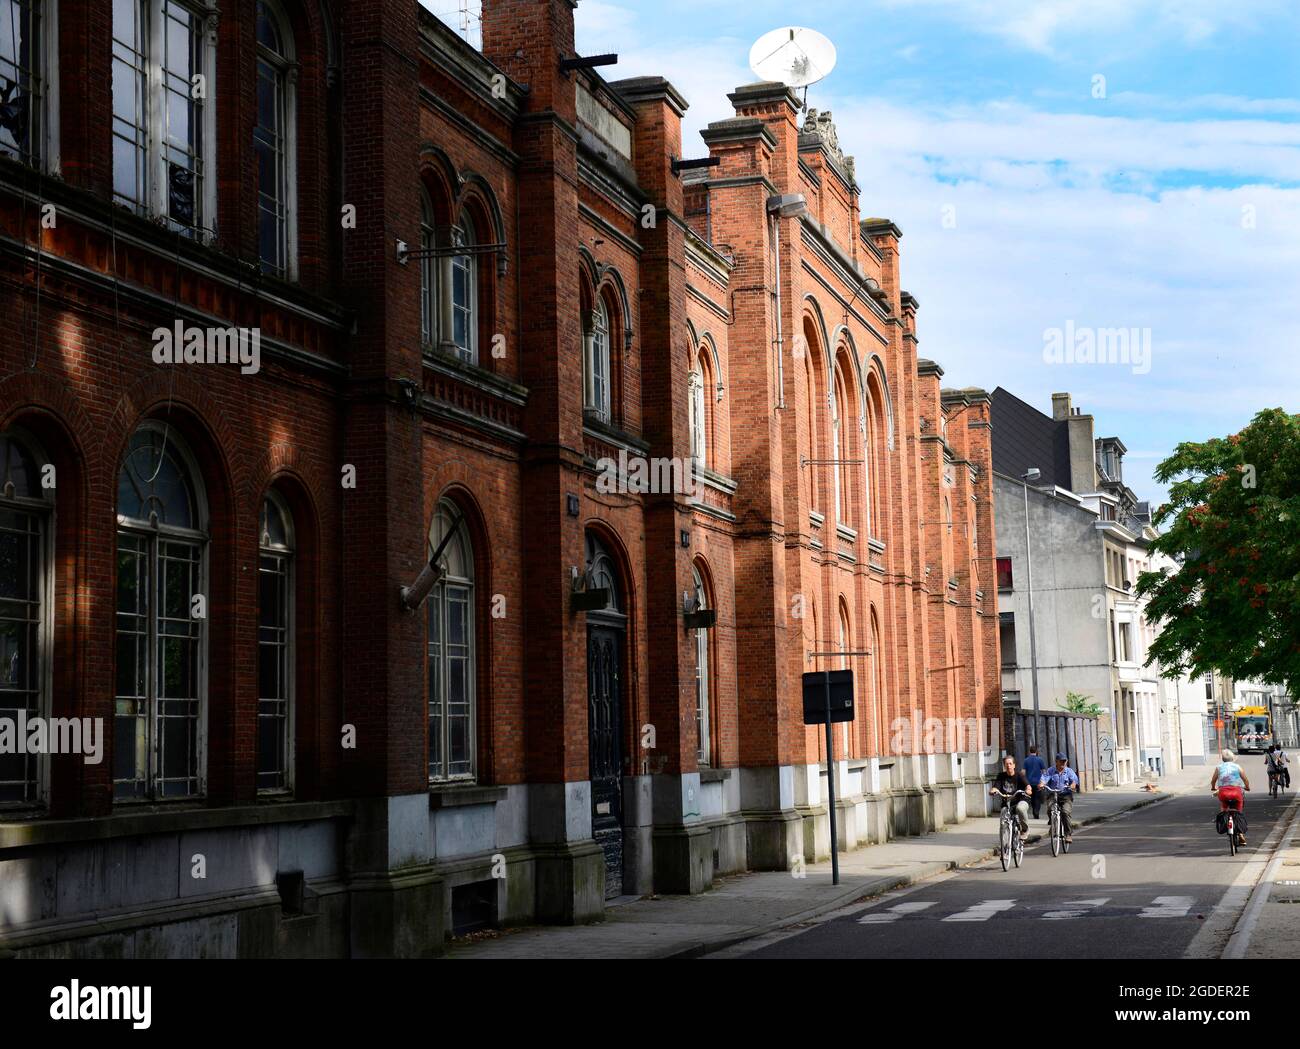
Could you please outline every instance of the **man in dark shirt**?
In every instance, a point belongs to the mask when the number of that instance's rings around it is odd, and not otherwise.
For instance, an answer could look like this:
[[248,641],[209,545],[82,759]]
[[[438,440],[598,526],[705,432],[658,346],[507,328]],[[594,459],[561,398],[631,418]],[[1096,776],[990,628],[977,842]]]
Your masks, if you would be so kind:
[[[990,795],[1006,794],[1011,796],[1017,791],[1023,791],[1027,797],[1033,797],[1033,789],[1022,772],[1017,772],[1015,758],[1008,754],[1003,760],[1003,767],[991,783]],[[1029,804],[1025,797],[1015,798],[1015,810],[1019,818],[1022,834],[1028,833],[1028,812]],[[1001,803],[1005,806],[1011,799],[1004,798]]]
[[[1047,766],[1038,753],[1037,745],[1029,746],[1029,752],[1023,764],[1024,775],[1031,786],[1038,785]],[[1041,792],[1035,792],[1031,800],[1032,814],[1035,819],[1039,819],[1042,800]]]

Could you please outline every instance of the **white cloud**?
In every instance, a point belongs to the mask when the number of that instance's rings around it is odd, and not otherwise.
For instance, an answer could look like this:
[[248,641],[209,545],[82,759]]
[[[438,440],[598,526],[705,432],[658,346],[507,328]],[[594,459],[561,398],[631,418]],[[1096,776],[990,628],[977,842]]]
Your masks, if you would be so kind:
[[1046,54],[1056,54],[1061,37],[1096,36],[1143,39],[1172,38],[1191,44],[1202,43],[1225,29],[1257,26],[1280,10],[1286,10],[1282,0],[1255,0],[1224,3],[1220,0],[884,0],[889,6],[935,9],[974,30],[999,37],[1030,50]]

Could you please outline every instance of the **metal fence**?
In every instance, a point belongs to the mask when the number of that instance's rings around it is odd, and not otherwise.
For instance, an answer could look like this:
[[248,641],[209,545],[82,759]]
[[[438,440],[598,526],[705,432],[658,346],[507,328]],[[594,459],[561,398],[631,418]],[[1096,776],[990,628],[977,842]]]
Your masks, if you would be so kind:
[[1018,707],[1005,707],[1003,713],[1005,752],[1016,757],[1018,763],[1022,763],[1031,745],[1037,743],[1040,755],[1050,768],[1057,752],[1066,753],[1070,765],[1078,775],[1084,790],[1091,790],[1101,783],[1103,771],[1097,717],[1058,711],[1042,712],[1037,716]]

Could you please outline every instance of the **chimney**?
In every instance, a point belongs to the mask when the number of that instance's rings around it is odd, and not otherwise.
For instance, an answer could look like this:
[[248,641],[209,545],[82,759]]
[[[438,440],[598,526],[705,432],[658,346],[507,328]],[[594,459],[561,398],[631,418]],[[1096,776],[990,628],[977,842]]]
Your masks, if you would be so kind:
[[1052,395],[1053,415],[1053,421],[1061,421],[1067,419],[1072,413],[1071,407],[1072,401],[1070,393],[1055,393]]

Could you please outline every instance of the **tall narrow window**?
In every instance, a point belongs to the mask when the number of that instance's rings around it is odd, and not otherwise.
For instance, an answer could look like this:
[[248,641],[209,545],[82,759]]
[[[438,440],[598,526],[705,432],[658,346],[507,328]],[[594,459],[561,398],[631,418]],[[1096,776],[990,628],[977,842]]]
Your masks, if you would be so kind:
[[291,514],[279,496],[272,492],[263,502],[259,527],[259,640],[258,657],[259,677],[257,788],[264,792],[286,792],[292,788],[294,592],[293,567],[294,539]]
[[294,101],[293,97],[295,72],[291,37],[286,23],[276,6],[263,0],[257,4],[257,122],[254,132],[254,146],[258,167],[259,253],[263,272],[280,277],[294,277],[294,223]]
[[[697,743],[697,759],[700,766],[708,766],[711,762],[710,675],[710,630],[697,628],[695,632],[695,657],[696,667],[695,684]],[[707,590],[698,567],[693,567],[693,580],[698,611],[709,609]]]
[[[16,725],[23,719],[46,715],[49,697],[46,678],[49,640],[47,579],[49,512],[36,455],[24,441],[13,435],[0,435],[0,719]],[[40,800],[41,780],[37,754],[22,753],[23,748],[12,748],[0,753],[0,805],[30,805]]]
[[697,366],[688,376],[690,434],[691,442],[691,454],[697,469],[703,467],[707,460],[707,408],[705,395],[706,381],[701,369]]
[[474,777],[476,680],[474,646],[474,559],[469,533],[458,506],[446,498],[439,503],[429,535],[429,554],[438,553],[444,572],[428,601],[428,769],[431,783]]
[[608,421],[610,417],[610,341],[608,312],[603,298],[598,295],[591,319],[591,329],[587,343],[586,379],[587,383],[585,407],[603,421]]
[[212,155],[215,54],[215,33],[205,31],[208,10],[176,0],[115,0],[113,7],[113,155],[115,200],[140,213],[165,218],[171,227],[193,236],[211,228],[216,191],[207,171]]
[[[456,356],[468,363],[477,364],[477,255],[467,253],[452,253],[450,260],[450,334]],[[452,247],[471,247],[477,242],[473,225],[467,214],[451,232]]]
[[845,501],[842,494],[842,475],[841,462],[843,458],[842,415],[843,389],[838,369],[835,371],[833,382],[831,403],[832,413],[832,444],[834,504],[837,523],[845,523]]
[[[420,259],[421,291],[421,327],[422,341],[425,346],[435,346],[438,341],[439,296],[438,263],[436,258],[427,254]],[[420,187],[421,205],[420,249],[424,252],[431,252],[436,244],[433,208],[426,190]]]
[[51,114],[47,106],[46,33],[42,18],[44,6],[40,0],[0,0],[0,155],[6,155],[35,166],[45,162],[47,122]]
[[149,422],[134,434],[119,475],[116,622],[116,690],[113,788],[118,799],[158,799],[195,796],[203,790],[202,708],[206,693],[205,637],[206,607],[206,511],[191,460],[174,430]]

